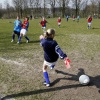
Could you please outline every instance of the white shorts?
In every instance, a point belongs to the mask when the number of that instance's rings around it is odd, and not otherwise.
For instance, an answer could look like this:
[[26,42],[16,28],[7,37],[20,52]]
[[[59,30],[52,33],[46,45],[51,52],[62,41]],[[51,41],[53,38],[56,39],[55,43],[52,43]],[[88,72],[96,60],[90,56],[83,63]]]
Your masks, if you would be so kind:
[[27,31],[26,29],[21,29],[20,33],[24,35],[26,35]]
[[58,25],[61,25],[60,21],[59,23],[58,21]]
[[89,22],[88,25],[91,26],[91,22]]
[[45,25],[43,28],[42,26],[42,29],[46,29]]
[[55,66],[57,61],[55,62],[53,62],[51,63],[44,60],[44,65],[46,65],[50,67],[51,69],[51,66]]

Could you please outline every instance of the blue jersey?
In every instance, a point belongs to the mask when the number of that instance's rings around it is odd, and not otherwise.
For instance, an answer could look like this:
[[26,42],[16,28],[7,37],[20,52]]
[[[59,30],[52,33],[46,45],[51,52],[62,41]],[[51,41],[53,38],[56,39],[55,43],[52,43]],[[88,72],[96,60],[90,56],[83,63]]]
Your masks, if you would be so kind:
[[22,23],[20,20],[15,20],[14,23],[14,31],[20,32]]
[[65,59],[63,58],[67,57],[67,55],[63,53],[63,52],[58,45],[56,41],[51,38],[47,38],[45,39],[41,39],[40,45],[41,44],[42,45],[44,52],[44,59],[48,62],[53,62],[57,61],[60,56],[61,59]]

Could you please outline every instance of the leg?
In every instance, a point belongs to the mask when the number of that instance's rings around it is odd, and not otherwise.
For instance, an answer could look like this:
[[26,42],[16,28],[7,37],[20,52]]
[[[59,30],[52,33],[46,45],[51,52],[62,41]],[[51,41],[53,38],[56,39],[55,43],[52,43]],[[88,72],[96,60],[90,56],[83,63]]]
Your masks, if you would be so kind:
[[50,82],[47,70],[47,65],[43,64],[43,73],[46,84],[46,86],[50,86]]
[[15,39],[15,33],[13,31],[12,36],[12,41],[11,41],[12,43]]
[[29,38],[25,35],[24,37],[26,38],[28,44],[29,42]]
[[18,39],[18,42],[16,43],[20,43],[23,35],[21,32],[20,35]]

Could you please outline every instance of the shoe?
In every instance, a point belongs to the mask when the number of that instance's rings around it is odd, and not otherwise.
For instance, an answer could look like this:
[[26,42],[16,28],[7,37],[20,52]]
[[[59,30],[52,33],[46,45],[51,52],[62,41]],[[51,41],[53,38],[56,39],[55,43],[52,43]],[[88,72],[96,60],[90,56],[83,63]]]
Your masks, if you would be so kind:
[[55,65],[53,65],[49,67],[51,68],[49,69],[53,69],[55,66]]
[[19,40],[17,43],[18,44],[20,44]]
[[46,83],[46,81],[44,81],[43,84],[48,87],[50,87],[50,83]]
[[14,40],[10,41],[13,42],[14,42]]
[[27,40],[26,43],[29,43],[29,40]]

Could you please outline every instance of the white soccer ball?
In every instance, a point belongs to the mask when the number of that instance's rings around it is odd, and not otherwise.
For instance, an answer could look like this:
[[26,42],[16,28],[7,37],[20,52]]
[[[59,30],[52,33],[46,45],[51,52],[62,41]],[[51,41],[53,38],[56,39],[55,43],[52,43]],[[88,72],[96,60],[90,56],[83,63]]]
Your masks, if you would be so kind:
[[79,78],[79,80],[80,84],[84,85],[88,85],[90,81],[90,80],[89,76],[85,75],[81,75]]

